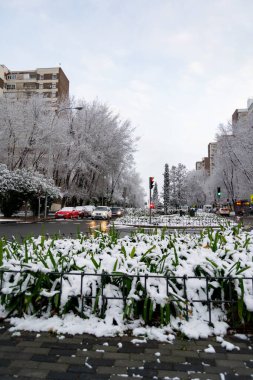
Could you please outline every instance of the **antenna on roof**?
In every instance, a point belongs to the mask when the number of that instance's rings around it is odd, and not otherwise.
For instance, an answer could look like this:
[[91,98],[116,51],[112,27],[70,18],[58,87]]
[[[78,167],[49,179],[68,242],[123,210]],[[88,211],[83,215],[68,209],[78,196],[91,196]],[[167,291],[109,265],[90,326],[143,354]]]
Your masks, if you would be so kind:
[[59,66],[61,66],[61,63],[59,63]]

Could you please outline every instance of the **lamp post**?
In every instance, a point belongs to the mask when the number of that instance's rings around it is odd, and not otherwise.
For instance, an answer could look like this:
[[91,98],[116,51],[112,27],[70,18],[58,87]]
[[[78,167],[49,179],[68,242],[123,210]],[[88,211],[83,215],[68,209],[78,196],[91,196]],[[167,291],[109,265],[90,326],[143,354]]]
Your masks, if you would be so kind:
[[[77,110],[79,111],[83,109],[83,107],[82,106],[78,106],[76,107],[65,107],[61,109],[57,110],[55,110],[55,113],[52,120],[50,130],[50,134],[52,134],[54,126],[54,122],[57,115],[58,118],[59,113],[65,110]],[[52,152],[52,139],[51,136],[49,142],[48,157],[47,176],[48,180],[50,177],[50,164]],[[46,193],[45,200],[45,205],[44,214],[44,218],[46,218],[47,214],[47,206],[48,200],[48,196]]]

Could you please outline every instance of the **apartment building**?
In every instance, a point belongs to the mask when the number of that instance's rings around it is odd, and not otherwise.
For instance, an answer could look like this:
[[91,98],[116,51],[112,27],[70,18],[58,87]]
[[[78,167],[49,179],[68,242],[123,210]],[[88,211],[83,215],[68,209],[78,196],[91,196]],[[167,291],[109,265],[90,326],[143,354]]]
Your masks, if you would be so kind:
[[57,103],[58,100],[61,100],[69,97],[69,81],[61,67],[45,68],[38,68],[34,70],[10,70],[4,65],[0,65],[0,96],[14,96],[18,98],[21,96],[29,96],[35,93],[41,94],[53,103]]
[[237,129],[243,127],[249,128],[247,127],[253,127],[253,99],[250,97],[247,101],[247,108],[240,109],[236,109],[233,114],[232,117],[232,124],[233,134],[237,135],[236,134]]
[[196,162],[196,170],[203,170],[205,174],[210,175],[210,161],[208,157],[203,157],[201,161]]
[[208,144],[208,150],[209,166],[209,173],[211,176],[214,170],[215,164],[215,158],[217,150],[217,143],[213,142],[212,142]]

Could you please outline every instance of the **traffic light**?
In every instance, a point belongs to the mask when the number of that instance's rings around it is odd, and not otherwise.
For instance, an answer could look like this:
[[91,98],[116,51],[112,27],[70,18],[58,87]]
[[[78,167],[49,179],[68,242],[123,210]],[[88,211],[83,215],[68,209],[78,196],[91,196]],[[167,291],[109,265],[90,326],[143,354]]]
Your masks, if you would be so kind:
[[149,206],[150,209],[154,209],[155,207],[154,203],[152,201]]
[[219,199],[221,195],[221,191],[220,187],[217,187],[217,195]]
[[154,177],[149,177],[149,187],[151,190],[154,186]]

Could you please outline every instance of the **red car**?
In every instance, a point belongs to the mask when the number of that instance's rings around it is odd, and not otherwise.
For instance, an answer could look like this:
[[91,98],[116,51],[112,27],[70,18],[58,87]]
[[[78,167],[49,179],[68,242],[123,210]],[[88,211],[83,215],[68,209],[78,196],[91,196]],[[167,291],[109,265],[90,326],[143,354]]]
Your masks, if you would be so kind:
[[64,207],[55,213],[55,218],[57,219],[61,218],[68,219],[74,219],[74,218],[78,219],[79,215],[79,211],[77,210],[73,207]]

